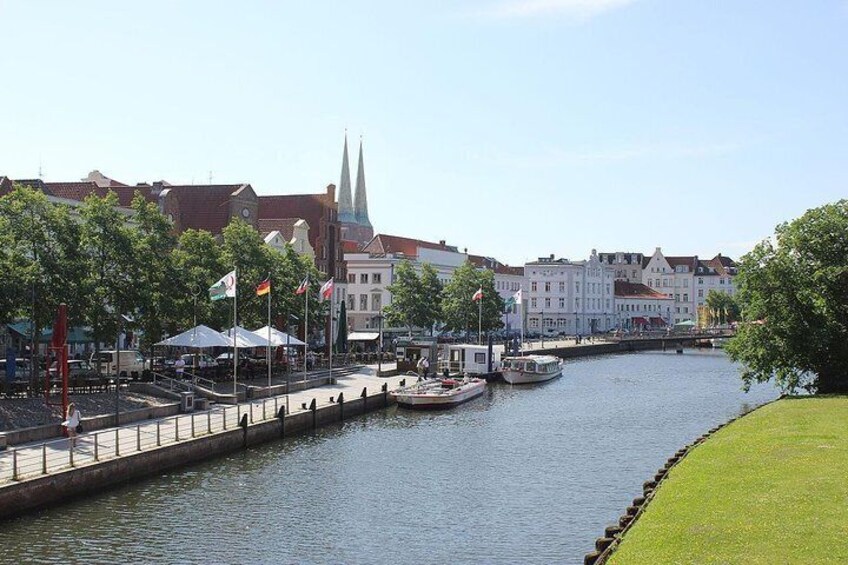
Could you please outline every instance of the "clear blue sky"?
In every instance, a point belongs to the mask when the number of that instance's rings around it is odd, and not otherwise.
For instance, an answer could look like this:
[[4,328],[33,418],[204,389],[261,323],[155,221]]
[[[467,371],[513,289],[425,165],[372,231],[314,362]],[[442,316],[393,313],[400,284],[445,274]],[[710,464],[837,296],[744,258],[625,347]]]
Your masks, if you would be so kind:
[[41,163],[44,180],[76,180],[95,169],[126,183],[164,179],[174,183],[207,182],[210,169],[215,182],[249,182],[259,194],[319,192],[329,183],[338,183],[344,130],[349,130],[354,174],[358,137],[363,134],[370,215],[376,231],[450,243],[515,264],[550,253],[574,259],[586,258],[591,249],[651,252],[660,245],[667,254],[738,255],[808,208],[848,196],[848,8],[846,0],[793,1],[573,0],[479,0],[472,2],[61,2],[0,0],[3,46],[0,52],[0,175],[34,178]]

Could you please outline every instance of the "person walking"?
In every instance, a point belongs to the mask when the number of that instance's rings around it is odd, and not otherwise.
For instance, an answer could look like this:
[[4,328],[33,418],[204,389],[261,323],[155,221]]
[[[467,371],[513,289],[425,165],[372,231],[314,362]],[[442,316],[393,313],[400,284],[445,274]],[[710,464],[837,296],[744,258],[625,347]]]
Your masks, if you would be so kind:
[[180,356],[176,359],[175,363],[176,379],[182,379],[184,375],[185,364],[185,360]]
[[76,441],[76,436],[82,431],[81,420],[81,414],[76,408],[74,403],[68,404],[66,419],[62,424],[66,427],[71,447],[75,447]]

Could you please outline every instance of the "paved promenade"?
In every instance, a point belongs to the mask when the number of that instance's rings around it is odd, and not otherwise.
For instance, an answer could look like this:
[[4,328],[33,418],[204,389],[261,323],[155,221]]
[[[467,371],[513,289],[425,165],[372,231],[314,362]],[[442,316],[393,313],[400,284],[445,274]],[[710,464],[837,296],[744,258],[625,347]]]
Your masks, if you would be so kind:
[[172,444],[237,428],[242,416],[246,414],[249,422],[255,423],[276,418],[279,411],[288,402],[290,415],[303,412],[315,398],[317,407],[327,406],[342,392],[347,400],[359,398],[364,387],[369,395],[377,394],[385,383],[390,391],[398,387],[401,380],[408,377],[377,377],[375,364],[355,374],[338,377],[336,384],[294,392],[290,394],[254,400],[231,406],[215,405],[208,410],[156,420],[151,420],[82,434],[76,438],[76,445],[72,450],[69,439],[63,439],[19,445],[0,454],[0,488],[16,480],[24,480],[118,457],[122,457]]

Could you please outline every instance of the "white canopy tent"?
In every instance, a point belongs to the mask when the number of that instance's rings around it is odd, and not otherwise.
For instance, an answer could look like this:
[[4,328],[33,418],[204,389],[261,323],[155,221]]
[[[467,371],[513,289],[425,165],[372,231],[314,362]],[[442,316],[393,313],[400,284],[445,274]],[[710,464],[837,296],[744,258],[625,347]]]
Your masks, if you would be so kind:
[[232,339],[219,332],[204,325],[199,325],[194,328],[188,330],[184,332],[168,338],[155,344],[157,346],[187,347],[192,348],[223,347],[227,347],[232,346]]
[[[235,335],[236,347],[241,348],[246,348],[265,347],[269,346],[274,347],[274,343],[268,341],[267,338],[260,336],[242,327],[236,326],[235,329]],[[233,346],[233,327],[224,334],[228,340],[229,346]]]
[[[306,344],[301,340],[291,335],[271,327],[270,330],[270,339],[273,346],[305,346]],[[269,327],[265,326],[252,332],[254,334],[262,338],[267,340]]]

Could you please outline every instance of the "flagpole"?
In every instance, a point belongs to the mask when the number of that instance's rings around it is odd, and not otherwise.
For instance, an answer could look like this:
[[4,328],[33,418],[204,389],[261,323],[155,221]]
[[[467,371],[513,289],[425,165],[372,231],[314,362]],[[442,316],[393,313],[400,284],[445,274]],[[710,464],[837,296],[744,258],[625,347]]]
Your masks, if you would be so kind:
[[334,303],[334,292],[331,287],[330,308],[330,315],[329,356],[329,381],[331,385],[333,383],[332,376],[332,365],[333,359],[332,355],[333,351],[333,325]]
[[237,315],[237,297],[238,279],[237,264],[234,269],[235,284],[233,319],[233,347],[234,351],[233,356],[233,386],[234,396],[236,396],[236,403],[238,403],[237,394],[237,379],[238,357],[238,350],[236,341]]
[[478,301],[478,345],[482,344],[482,302],[483,298],[482,297]]
[[520,348],[521,353],[523,356],[524,342],[524,322],[523,291],[521,286],[519,291],[521,311],[520,328],[521,335]]
[[307,281],[307,287],[304,293],[305,299],[305,307],[304,330],[304,373],[303,371],[304,379],[304,383],[307,379],[307,364],[308,342],[308,303],[309,285]]
[[[268,344],[266,348],[266,352],[268,377],[268,387],[271,388],[271,292],[269,288],[268,295],[267,305],[268,313],[268,332],[267,330],[268,338]],[[269,286],[270,284],[270,275],[269,277]]]

